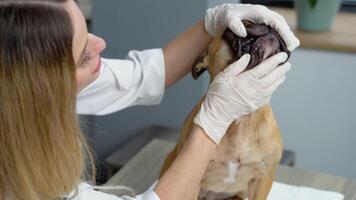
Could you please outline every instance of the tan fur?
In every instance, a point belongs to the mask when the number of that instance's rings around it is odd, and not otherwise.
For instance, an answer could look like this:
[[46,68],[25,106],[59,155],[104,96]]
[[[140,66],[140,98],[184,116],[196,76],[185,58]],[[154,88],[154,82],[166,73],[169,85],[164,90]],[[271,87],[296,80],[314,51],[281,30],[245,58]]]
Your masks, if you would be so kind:
[[[238,122],[233,122],[228,129],[226,134],[212,156],[211,160],[204,175],[199,188],[201,199],[234,199],[265,200],[271,188],[275,172],[280,160],[282,151],[282,142],[277,124],[272,112],[270,105],[266,105],[257,111],[241,118]],[[208,54],[204,57],[203,62],[196,65],[201,69],[206,67],[212,77],[211,80],[228,65],[228,62],[231,58],[230,51],[226,43],[217,37],[210,46]],[[180,137],[173,151],[167,157],[161,169],[161,175],[167,170],[179,153],[192,130],[194,117],[199,110],[202,102],[204,98],[197,104],[186,119],[182,128]],[[229,172],[229,166],[238,166],[236,173],[231,174],[231,169]],[[198,195],[191,200],[199,198]]]

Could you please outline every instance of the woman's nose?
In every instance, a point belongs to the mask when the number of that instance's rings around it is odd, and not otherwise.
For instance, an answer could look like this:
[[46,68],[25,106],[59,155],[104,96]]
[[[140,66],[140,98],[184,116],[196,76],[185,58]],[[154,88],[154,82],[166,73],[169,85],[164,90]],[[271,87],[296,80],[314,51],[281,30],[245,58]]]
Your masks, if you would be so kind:
[[99,54],[100,53],[106,48],[106,44],[105,40],[95,35],[91,34],[90,35],[90,36],[92,40],[93,44],[93,49],[94,47],[95,52]]

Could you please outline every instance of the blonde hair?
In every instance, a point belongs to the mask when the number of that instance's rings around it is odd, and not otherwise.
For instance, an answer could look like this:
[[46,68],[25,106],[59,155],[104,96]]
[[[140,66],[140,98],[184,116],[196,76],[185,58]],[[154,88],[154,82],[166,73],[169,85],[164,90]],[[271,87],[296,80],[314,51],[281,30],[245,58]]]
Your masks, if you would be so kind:
[[10,0],[0,2],[0,125],[0,199],[23,200],[51,200],[58,199],[74,190],[85,173],[85,159],[91,163],[92,181],[94,176],[94,167],[90,152],[79,127],[76,112],[76,96],[77,92],[75,76],[75,66],[72,53],[73,28],[69,16],[61,4],[64,0],[60,1],[40,0]]

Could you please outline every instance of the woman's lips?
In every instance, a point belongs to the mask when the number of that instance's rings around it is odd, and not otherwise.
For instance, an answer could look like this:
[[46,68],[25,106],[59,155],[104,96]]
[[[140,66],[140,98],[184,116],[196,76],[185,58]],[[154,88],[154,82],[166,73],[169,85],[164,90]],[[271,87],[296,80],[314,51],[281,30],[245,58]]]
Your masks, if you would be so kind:
[[93,72],[93,74],[97,73],[100,69],[101,65],[101,58],[99,55],[98,60],[96,66]]

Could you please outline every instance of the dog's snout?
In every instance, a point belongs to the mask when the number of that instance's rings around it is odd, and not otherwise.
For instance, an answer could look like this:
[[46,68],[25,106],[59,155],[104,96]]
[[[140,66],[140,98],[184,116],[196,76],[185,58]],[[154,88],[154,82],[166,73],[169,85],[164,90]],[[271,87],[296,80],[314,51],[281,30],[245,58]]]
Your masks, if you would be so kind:
[[249,21],[244,20],[243,22],[246,28],[248,34],[244,39],[234,34],[230,29],[226,29],[222,37],[229,46],[233,56],[232,60],[229,62],[231,63],[237,60],[247,53],[251,55],[251,59],[249,64],[246,69],[246,71],[254,67],[260,63],[264,60],[277,53],[283,51],[290,55],[290,53],[286,46],[286,45],[277,32],[267,25],[263,24],[255,24]]

